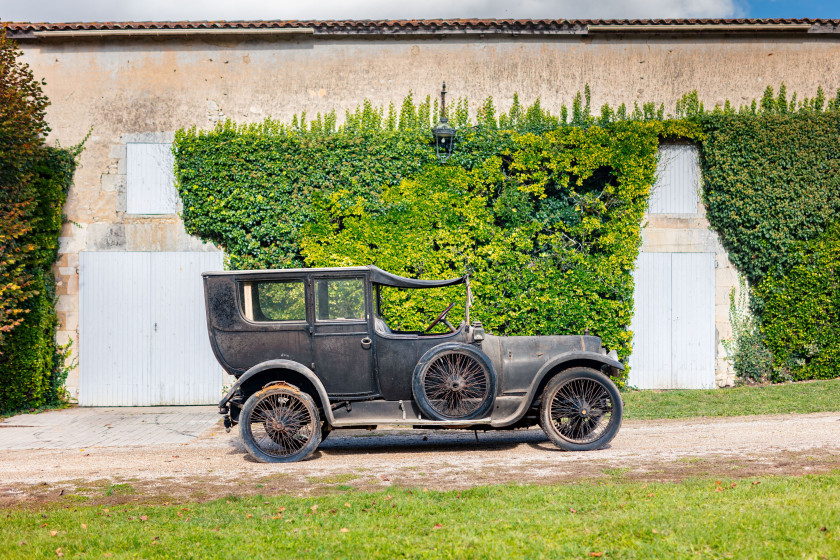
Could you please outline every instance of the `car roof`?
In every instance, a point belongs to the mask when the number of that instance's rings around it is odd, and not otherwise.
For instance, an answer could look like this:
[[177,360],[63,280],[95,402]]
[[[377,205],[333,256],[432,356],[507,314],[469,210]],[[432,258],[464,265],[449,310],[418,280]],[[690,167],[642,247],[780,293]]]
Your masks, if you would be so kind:
[[290,275],[332,273],[339,274],[354,273],[370,273],[371,283],[388,286],[407,288],[428,288],[449,286],[464,283],[467,279],[467,275],[451,279],[439,280],[426,280],[407,278],[392,274],[373,265],[361,267],[304,268],[286,269],[246,270],[224,271],[210,271],[202,273],[203,277],[222,276],[258,276],[263,277],[273,275]]

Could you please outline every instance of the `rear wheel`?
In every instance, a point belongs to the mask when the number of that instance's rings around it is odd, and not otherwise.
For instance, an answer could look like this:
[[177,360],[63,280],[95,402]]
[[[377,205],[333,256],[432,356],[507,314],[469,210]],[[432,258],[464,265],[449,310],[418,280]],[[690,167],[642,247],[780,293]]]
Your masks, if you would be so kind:
[[250,396],[246,402],[240,415],[240,432],[243,443],[251,456],[258,461],[276,463],[300,461],[310,456],[321,442],[321,424],[314,401],[309,395],[288,384],[266,388]]
[[584,367],[575,367],[557,374],[550,380],[543,393],[540,411],[540,425],[548,437],[557,447],[569,451],[587,451],[601,448],[608,444],[618,432],[621,422],[623,405],[617,388],[607,376],[593,369]]

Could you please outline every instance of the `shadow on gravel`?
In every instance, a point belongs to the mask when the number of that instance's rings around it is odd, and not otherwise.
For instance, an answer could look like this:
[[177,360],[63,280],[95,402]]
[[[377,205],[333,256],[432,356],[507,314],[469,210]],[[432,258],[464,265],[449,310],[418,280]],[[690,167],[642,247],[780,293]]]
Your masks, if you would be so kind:
[[329,455],[349,455],[360,452],[386,454],[409,453],[462,453],[466,450],[486,451],[511,449],[523,444],[533,445],[548,441],[542,430],[523,430],[499,432],[478,432],[477,440],[474,432],[467,431],[432,430],[398,431],[383,430],[378,432],[357,431],[351,434],[333,434],[319,446],[319,451]]
[[[477,440],[475,433],[471,431],[439,430],[338,430],[331,433],[327,439],[320,444],[312,459],[322,455],[339,456],[360,453],[394,454],[413,453],[461,453],[467,450],[486,451],[511,449],[523,444],[542,450],[557,450],[541,430],[537,429],[489,432],[478,432]],[[246,460],[253,461],[248,454],[239,437],[230,439],[228,455],[244,455]]]

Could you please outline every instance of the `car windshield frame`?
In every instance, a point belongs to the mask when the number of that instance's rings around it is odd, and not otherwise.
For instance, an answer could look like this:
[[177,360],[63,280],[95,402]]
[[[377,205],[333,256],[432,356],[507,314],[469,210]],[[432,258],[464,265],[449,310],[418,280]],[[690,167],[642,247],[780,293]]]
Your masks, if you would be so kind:
[[468,274],[456,278],[444,280],[425,280],[406,278],[389,273],[373,265],[367,265],[370,272],[369,276],[371,284],[374,288],[375,307],[374,311],[377,316],[381,316],[381,292],[379,286],[395,287],[406,289],[426,289],[451,286],[460,284],[464,284],[466,289],[465,316],[465,323],[470,326],[470,309],[473,302],[473,298]]

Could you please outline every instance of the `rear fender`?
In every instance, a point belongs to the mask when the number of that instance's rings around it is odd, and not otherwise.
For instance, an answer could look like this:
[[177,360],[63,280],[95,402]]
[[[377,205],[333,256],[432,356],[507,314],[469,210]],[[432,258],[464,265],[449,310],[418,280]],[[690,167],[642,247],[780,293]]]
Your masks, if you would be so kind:
[[[228,409],[227,404],[243,384],[255,376],[267,370],[287,370],[295,372],[305,377],[315,388],[318,395],[311,395],[320,402],[324,412],[324,419],[330,424],[334,424],[334,419],[326,390],[321,382],[311,369],[295,361],[283,359],[276,359],[263,362],[254,366],[241,375],[237,381],[219,403],[220,414],[228,414]],[[278,382],[283,380],[277,379]]]

